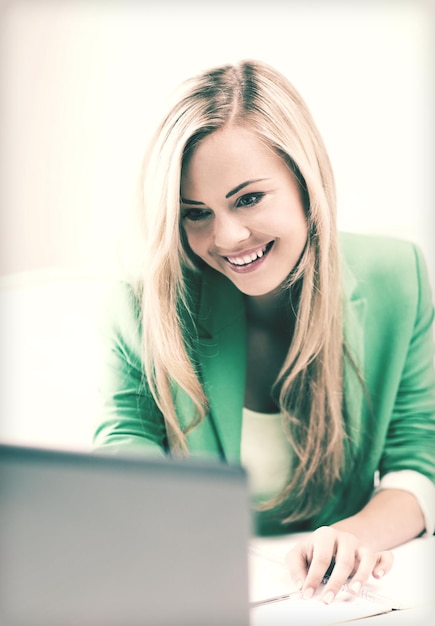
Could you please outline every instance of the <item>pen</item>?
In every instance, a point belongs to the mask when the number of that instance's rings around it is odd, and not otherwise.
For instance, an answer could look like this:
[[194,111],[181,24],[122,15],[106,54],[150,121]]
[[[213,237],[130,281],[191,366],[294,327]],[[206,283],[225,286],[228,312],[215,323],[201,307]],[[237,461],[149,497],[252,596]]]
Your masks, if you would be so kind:
[[303,599],[302,591],[295,591],[291,592],[277,596],[275,596],[262,600],[250,602],[250,607],[254,607],[266,604],[268,604],[284,600],[295,599]]

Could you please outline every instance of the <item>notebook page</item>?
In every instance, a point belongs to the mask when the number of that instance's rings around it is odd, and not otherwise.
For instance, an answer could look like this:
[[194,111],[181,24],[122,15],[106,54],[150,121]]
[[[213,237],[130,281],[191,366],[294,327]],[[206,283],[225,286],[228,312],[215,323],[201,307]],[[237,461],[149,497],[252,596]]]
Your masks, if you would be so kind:
[[349,601],[345,597],[340,597],[341,592],[331,605],[326,605],[320,599],[314,598],[307,600],[294,598],[260,605],[251,608],[251,626],[287,626],[291,624],[304,624],[304,626],[325,626],[343,623],[392,611],[391,604],[352,597]]
[[420,607],[432,606],[435,614],[435,536],[419,538],[393,549],[394,559],[393,569],[377,585],[379,592],[392,598],[395,609],[410,609]]

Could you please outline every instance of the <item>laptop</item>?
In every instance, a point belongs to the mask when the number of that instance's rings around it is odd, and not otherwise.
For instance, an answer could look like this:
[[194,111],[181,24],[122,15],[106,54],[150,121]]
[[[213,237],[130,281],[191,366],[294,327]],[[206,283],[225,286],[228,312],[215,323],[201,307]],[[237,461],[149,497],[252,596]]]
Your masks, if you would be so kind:
[[241,467],[192,460],[123,458],[98,454],[58,451],[0,444],[0,625],[6,626],[249,626],[248,549],[252,525],[246,475]]

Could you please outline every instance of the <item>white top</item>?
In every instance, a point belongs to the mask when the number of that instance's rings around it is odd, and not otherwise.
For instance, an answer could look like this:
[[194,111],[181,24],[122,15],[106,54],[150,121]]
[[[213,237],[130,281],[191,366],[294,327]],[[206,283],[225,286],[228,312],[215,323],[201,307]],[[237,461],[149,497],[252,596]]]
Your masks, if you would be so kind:
[[[292,455],[292,449],[285,435],[282,424],[281,413],[261,413],[244,408],[243,413],[241,445],[241,462],[248,474],[251,495],[256,502],[265,501],[278,494],[288,481]],[[379,482],[374,493],[384,489],[400,489],[412,493],[416,498],[421,508],[425,520],[426,534],[431,535],[435,532],[435,485],[424,475],[414,470],[403,470],[386,474]]]
[[261,413],[244,408],[243,413],[241,445],[241,463],[247,471],[251,494],[255,501],[265,501],[278,494],[288,481],[292,451],[283,429],[281,413]]

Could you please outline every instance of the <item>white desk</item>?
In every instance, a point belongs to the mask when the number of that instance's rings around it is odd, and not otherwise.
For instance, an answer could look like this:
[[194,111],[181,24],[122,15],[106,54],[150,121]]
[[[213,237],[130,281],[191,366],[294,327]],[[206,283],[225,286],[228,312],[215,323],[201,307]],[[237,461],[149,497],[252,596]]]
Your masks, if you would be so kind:
[[[386,613],[357,619],[368,626],[425,626],[434,622],[435,610],[435,536],[414,540],[393,550],[395,558],[393,568],[382,581],[370,580],[367,585],[369,589],[391,600],[395,610]],[[271,595],[275,588],[278,593],[291,591],[291,581],[281,564],[286,553],[302,535],[290,535],[281,537],[254,539],[252,543],[254,557],[251,564],[251,599],[260,599],[262,595]],[[292,600],[270,604],[265,607],[251,609],[252,626],[280,626],[299,623],[295,621],[296,602],[292,607]],[[340,611],[314,615],[310,608],[301,607],[299,602],[297,606],[297,617],[305,626],[314,625],[343,623]]]

